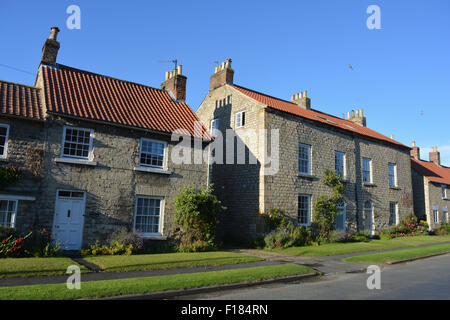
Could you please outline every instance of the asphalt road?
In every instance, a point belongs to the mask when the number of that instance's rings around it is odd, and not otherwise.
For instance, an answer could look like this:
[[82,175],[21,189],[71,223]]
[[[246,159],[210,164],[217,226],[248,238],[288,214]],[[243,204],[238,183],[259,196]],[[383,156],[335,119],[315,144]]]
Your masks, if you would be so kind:
[[367,279],[372,275],[367,273],[338,274],[322,277],[318,279],[305,281],[297,283],[280,284],[213,293],[202,295],[180,297],[180,299],[198,299],[207,300],[211,299],[230,300],[295,300],[324,299],[328,300],[343,299],[347,300],[358,299],[405,299],[418,300],[429,299],[433,300],[450,299],[450,255],[441,256],[393,266],[381,266],[381,289],[368,290],[367,285]]

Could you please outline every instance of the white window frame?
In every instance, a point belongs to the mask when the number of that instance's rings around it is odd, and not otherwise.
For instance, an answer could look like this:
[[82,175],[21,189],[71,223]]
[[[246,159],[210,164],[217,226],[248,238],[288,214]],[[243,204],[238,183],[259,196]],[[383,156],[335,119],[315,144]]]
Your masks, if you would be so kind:
[[[337,204],[336,209],[337,209],[336,214],[336,224],[335,226],[336,230],[343,231],[345,232],[346,230],[346,203],[342,198],[342,202]],[[342,211],[343,221],[343,229],[338,229],[337,226],[337,219],[338,211]],[[344,205],[339,205],[342,203]]]
[[[78,127],[68,126],[64,126],[63,129],[63,134],[61,148],[61,156],[59,156],[63,159],[75,159],[91,161],[93,160],[93,147],[94,131],[93,129]],[[67,129],[84,131],[88,131],[90,132],[89,143],[89,147],[88,156],[86,157],[82,156],[78,156],[68,155],[64,154],[64,147],[66,140],[66,135]],[[71,143],[73,142],[68,142]]]
[[448,207],[445,207],[443,210],[444,217],[443,217],[445,222],[448,223],[449,221],[449,211]]
[[[164,210],[165,202],[164,197],[150,196],[137,195],[135,199],[135,208],[133,224],[133,230],[134,230],[144,237],[162,237],[163,232]],[[151,233],[139,232],[136,228],[136,223],[138,204],[138,199],[149,199],[160,200],[159,221],[158,228],[158,232],[156,233]]]
[[[393,163],[388,163],[388,181],[389,187],[398,187],[397,164]],[[394,183],[395,184],[391,185],[391,178],[390,169],[392,165],[394,171],[393,174]]]
[[[373,169],[372,160],[371,158],[367,158],[363,157],[362,162],[362,167],[363,183],[368,184],[372,184],[373,182]],[[364,166],[366,159],[369,163],[369,181],[365,181],[365,173],[368,171],[366,170],[365,169],[365,164]]]
[[447,192],[447,188],[446,188],[447,186],[443,184],[442,186],[441,184],[441,190],[442,198],[443,200],[447,200],[448,199]]
[[[235,128],[241,128],[245,126],[245,110],[243,111],[237,112],[235,115]],[[239,116],[239,120],[238,122],[238,118]]]
[[347,173],[346,158],[346,154],[344,152],[336,151],[335,152],[335,169],[338,174],[340,173],[338,172],[337,171],[336,165],[337,163],[337,157],[338,155],[342,155],[342,164],[343,168],[342,178],[345,179],[346,179]]
[[[363,205],[363,211],[367,219],[367,215],[369,215],[370,221],[368,222],[370,222],[369,226],[371,235],[374,235],[375,233],[375,223],[374,210],[374,206],[372,202],[373,201],[367,200],[369,201],[365,201]],[[367,202],[368,203],[370,204],[370,211],[366,206]]]
[[[310,226],[311,224],[311,195],[303,194],[299,194],[298,197],[298,207],[297,220],[300,226]],[[299,205],[300,203],[300,197],[306,197],[308,206],[306,220],[307,218],[307,222],[305,223],[300,223],[300,217],[299,213],[300,209]]]
[[[312,149],[310,145],[303,144],[299,143],[301,144],[298,144],[298,153],[297,151],[298,159],[298,174],[305,175],[311,175],[311,149]],[[306,155],[307,153],[307,159],[300,159],[300,148],[301,148],[304,147],[307,149]],[[300,160],[305,161],[307,161],[307,170],[306,172],[302,172],[300,166]]]
[[[11,216],[11,220],[8,225],[2,224],[7,221],[2,221],[0,222],[0,226],[4,226],[8,227],[15,228],[16,219],[18,208],[18,200],[16,199],[14,199],[0,198],[0,201],[6,201],[7,203],[7,207],[9,206],[9,202],[11,202],[15,203],[14,206],[14,212],[12,212]],[[6,219],[6,216],[5,217]]]
[[395,209],[394,216],[394,221],[393,225],[396,226],[398,226],[399,222],[398,209],[398,203],[396,202],[389,202],[389,220],[390,218],[392,213],[391,210],[391,206],[393,203],[394,207],[394,211]]
[[217,137],[217,132],[219,129],[219,124],[220,122],[218,118],[211,120],[211,121],[210,127],[211,133],[214,138]]
[[8,144],[9,140],[9,136],[10,126],[7,124],[0,123],[0,127],[6,128],[5,145],[4,143],[3,149],[4,147],[3,154],[0,154],[0,159],[6,159],[7,157]]
[[433,214],[433,220],[434,224],[439,224],[439,211],[438,209],[434,209],[432,210]]
[[[140,141],[139,153],[139,157],[138,162],[140,167],[147,168],[165,169],[166,168],[167,156],[167,149],[168,143],[165,141],[157,140],[146,138],[141,138]],[[163,144],[163,155],[162,166],[158,166],[141,163],[141,159],[143,144],[144,140],[145,141],[156,143]]]

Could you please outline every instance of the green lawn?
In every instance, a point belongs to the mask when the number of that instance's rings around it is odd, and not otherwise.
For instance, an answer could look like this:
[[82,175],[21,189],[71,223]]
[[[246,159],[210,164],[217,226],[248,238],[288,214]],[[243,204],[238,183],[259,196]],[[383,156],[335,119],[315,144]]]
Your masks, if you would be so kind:
[[438,245],[429,247],[421,248],[408,249],[390,252],[385,252],[369,254],[351,257],[343,260],[349,262],[364,262],[385,263],[412,258],[421,257],[434,254],[450,252],[450,244],[445,244],[443,245]]
[[105,271],[110,272],[119,272],[139,270],[153,270],[186,267],[193,267],[219,265],[232,264],[261,261],[264,260],[259,258],[231,252],[219,251],[215,252],[181,253],[155,254],[151,254],[126,256],[92,256],[83,258],[86,260],[97,265]]
[[68,266],[75,265],[79,266],[82,272],[87,272],[88,270],[83,266],[81,266],[69,258],[63,257],[51,257],[47,258],[14,258],[0,259],[0,278],[22,277],[41,276],[61,275],[66,274]]
[[372,240],[368,242],[346,243],[333,243],[317,246],[295,247],[279,250],[275,250],[276,252],[301,256],[324,256],[345,254],[368,251],[384,250],[408,247],[414,247],[422,244],[426,244],[446,242],[450,242],[450,236],[419,236],[415,237],[398,238],[390,240]]
[[9,287],[4,287],[0,288],[0,300],[59,300],[108,297],[121,295],[138,294],[209,286],[214,285],[226,284],[264,280],[282,277],[312,273],[318,273],[311,268],[294,264],[286,264],[271,266],[228,270],[187,274],[114,280],[86,282],[82,282],[80,290],[71,290],[67,289],[66,284],[36,285],[31,286]]

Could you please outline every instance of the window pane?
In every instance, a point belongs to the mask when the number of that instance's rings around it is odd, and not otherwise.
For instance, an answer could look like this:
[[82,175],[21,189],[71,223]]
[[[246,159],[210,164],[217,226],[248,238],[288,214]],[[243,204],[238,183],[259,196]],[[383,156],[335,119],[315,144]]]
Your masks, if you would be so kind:
[[13,219],[16,213],[17,209],[17,202],[14,200],[0,200],[0,225],[10,227],[14,227],[13,223]]
[[371,159],[365,158],[363,158],[363,182],[366,183],[371,183]]
[[335,167],[336,173],[343,177],[345,176],[345,157],[344,153],[339,152],[335,152]]
[[91,137],[91,131],[89,130],[66,128],[65,139],[63,145],[63,156],[73,157],[78,158],[83,158],[87,159],[89,156]]
[[298,198],[298,220],[300,224],[309,224],[309,212],[310,214],[309,196],[300,195]]
[[148,166],[153,167],[163,168],[164,160],[164,154],[165,144],[152,141],[142,140],[141,147],[140,161],[140,165]]
[[310,166],[309,162],[310,156],[310,147],[306,145],[299,145],[299,153],[298,157],[299,161],[299,173],[305,174],[309,174],[310,172]]
[[139,197],[137,199],[136,220],[135,229],[142,233],[158,233],[159,231],[160,212],[161,204],[161,199],[156,199]]

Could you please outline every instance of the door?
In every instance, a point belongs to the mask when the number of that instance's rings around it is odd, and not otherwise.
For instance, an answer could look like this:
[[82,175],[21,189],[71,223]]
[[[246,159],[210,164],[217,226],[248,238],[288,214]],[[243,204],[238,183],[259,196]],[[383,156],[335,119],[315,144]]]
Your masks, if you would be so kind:
[[64,250],[80,250],[82,246],[84,220],[85,202],[85,193],[77,191],[65,191],[59,190],[57,193],[53,230],[53,238],[64,247]]

